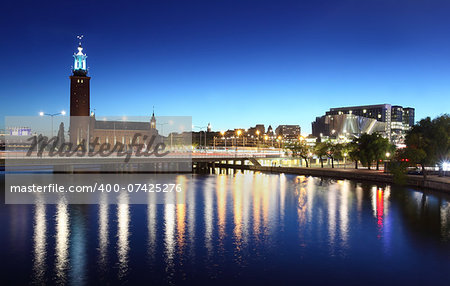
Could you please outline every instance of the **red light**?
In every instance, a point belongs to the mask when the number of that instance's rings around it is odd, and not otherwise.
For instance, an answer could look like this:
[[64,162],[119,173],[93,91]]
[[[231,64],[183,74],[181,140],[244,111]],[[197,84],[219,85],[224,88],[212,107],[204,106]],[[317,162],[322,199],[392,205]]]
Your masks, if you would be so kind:
[[408,160],[410,159],[406,159],[406,162],[410,161]]

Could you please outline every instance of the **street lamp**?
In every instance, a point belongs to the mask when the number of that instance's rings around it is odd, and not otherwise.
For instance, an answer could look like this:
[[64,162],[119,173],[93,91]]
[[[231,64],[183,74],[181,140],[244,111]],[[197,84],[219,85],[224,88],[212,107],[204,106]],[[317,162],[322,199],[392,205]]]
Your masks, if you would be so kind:
[[42,111],[38,114],[41,116],[50,116],[51,118],[51,136],[53,139],[53,118],[54,116],[63,115],[63,117],[66,113],[63,109],[61,112],[52,114],[42,112]]
[[256,143],[257,150],[258,152],[259,146],[259,139],[260,131],[258,130],[256,130],[257,140],[257,145]]
[[237,130],[236,133],[237,135],[236,142],[235,146],[236,144],[236,149],[235,149],[237,153],[239,136],[243,133],[242,132],[241,130]]
[[[209,126],[199,127],[201,126],[196,126],[192,125],[193,128],[198,128],[199,130],[199,144],[201,148],[201,133],[203,130],[204,129],[205,129]],[[204,148],[206,151],[206,131],[204,131],[205,133],[205,144],[204,142],[205,148]]]
[[220,133],[224,139],[225,144],[224,145],[225,151],[226,149],[226,141],[227,139],[225,135],[225,131],[221,131]]
[[384,165],[384,171],[386,174],[387,170],[387,163],[389,160],[389,158],[391,154],[388,152],[387,151],[385,155],[387,159],[385,160]]

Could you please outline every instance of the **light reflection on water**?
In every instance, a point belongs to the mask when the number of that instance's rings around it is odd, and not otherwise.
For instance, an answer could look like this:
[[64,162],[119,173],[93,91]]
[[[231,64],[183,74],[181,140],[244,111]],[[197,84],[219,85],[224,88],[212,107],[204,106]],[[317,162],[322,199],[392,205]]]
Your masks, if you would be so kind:
[[117,206],[117,212],[118,234],[117,245],[118,267],[118,279],[121,280],[125,279],[128,273],[129,261],[129,234],[130,236],[129,229],[130,216],[129,207],[130,207],[128,203],[129,199],[129,195],[126,193],[121,193],[119,196],[119,203]]
[[[176,180],[187,192],[170,194],[178,204],[155,205],[150,195],[148,205],[129,205],[129,194],[122,193],[119,205],[101,204],[97,206],[69,206],[62,202],[53,207],[37,203],[32,208],[32,263],[30,271],[35,283],[40,284],[53,281],[58,284],[104,281],[137,282],[139,277],[151,277],[160,283],[176,284],[180,282],[229,277],[245,277],[249,273],[260,275],[263,282],[274,278],[260,269],[269,268],[282,273],[287,280],[294,279],[295,274],[286,270],[291,264],[301,265],[306,277],[325,261],[334,261],[336,268],[349,264],[364,274],[360,267],[370,267],[361,259],[370,256],[372,261],[379,261],[380,265],[388,266],[384,256],[393,260],[391,267],[399,267],[403,263],[405,268],[412,267],[404,257],[450,267],[450,260],[443,253],[450,251],[450,203],[448,197],[384,185],[363,184],[345,180],[339,181],[300,176],[237,172],[233,175],[190,176],[181,174]],[[413,251],[422,244],[428,255],[421,256],[422,251]],[[100,267],[94,269],[88,264],[93,261]],[[8,234],[17,238],[17,231]],[[54,256],[47,250],[55,248]],[[89,208],[98,208],[90,213]],[[54,220],[46,219],[54,215]],[[90,226],[89,220],[96,222]],[[54,229],[54,241],[51,233]]]
[[46,205],[39,203],[35,204],[34,219],[34,233],[33,235],[34,247],[33,251],[34,255],[34,260],[33,273],[35,280],[36,284],[44,284],[45,282],[46,263],[45,262],[47,254],[46,248],[47,244],[46,239],[47,241],[46,212]]
[[55,222],[56,226],[56,236],[55,249],[56,257],[54,267],[56,274],[55,276],[57,284],[66,284],[66,279],[67,271],[69,264],[69,259],[68,254],[69,246],[70,224],[69,220],[68,205],[63,201],[59,203],[58,202],[57,206]]
[[108,260],[108,247],[109,243],[108,239],[109,235],[109,206],[106,202],[106,194],[102,194],[100,203],[99,207],[98,222],[99,226],[98,229],[99,251],[99,256],[98,261],[102,276],[106,274],[107,270]]
[[442,201],[440,208],[441,224],[441,236],[444,241],[450,241],[450,202],[448,202]]

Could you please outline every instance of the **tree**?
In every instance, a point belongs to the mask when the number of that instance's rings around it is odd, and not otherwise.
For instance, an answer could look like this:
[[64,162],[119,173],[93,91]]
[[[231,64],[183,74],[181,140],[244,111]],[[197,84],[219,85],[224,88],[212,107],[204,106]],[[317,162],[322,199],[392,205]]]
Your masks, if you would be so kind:
[[329,159],[330,157],[332,164],[332,168],[334,168],[334,160],[339,160],[343,158],[342,153],[343,155],[343,148],[344,148],[343,144],[338,143],[334,144],[330,142],[326,142],[327,148],[327,155]]
[[411,163],[418,164],[422,167],[422,172],[425,179],[427,177],[425,166],[433,166],[439,163],[440,175],[442,171],[442,164],[450,158],[450,118],[448,114],[446,114],[432,120],[428,117],[419,121],[407,134],[405,140],[406,146],[405,154]]
[[297,157],[298,158],[299,157],[305,160],[306,166],[307,167],[309,167],[308,162],[309,154],[311,151],[310,145],[309,147],[304,140],[300,142],[291,143],[285,147],[286,150],[291,152],[291,156],[295,158]]
[[393,152],[394,148],[390,143],[388,139],[384,138],[378,133],[371,134],[363,134],[358,138],[353,141],[350,146],[351,146],[350,157],[356,162],[355,165],[357,169],[357,162],[358,160],[370,170],[372,162],[377,160],[377,171],[379,168],[379,161],[385,159],[387,152]]
[[358,146],[359,150],[359,159],[363,165],[368,167],[369,171],[373,161],[375,160],[375,150],[371,147],[373,147],[372,141],[375,139],[369,134],[362,134],[358,140],[357,141]]
[[358,143],[358,138],[355,138],[353,141],[346,144],[346,147],[348,151],[349,158],[353,161],[355,162],[355,169],[358,169],[358,162],[360,158],[360,151]]
[[328,152],[328,144],[325,142],[319,142],[321,143],[317,143],[315,147],[315,153],[319,158],[321,164],[321,168],[323,168],[323,157],[326,157]]
[[389,140],[387,138],[383,138],[382,136],[377,133],[375,133],[371,135],[371,136],[373,140],[371,145],[374,150],[374,154],[376,162],[376,170],[379,170],[379,162],[387,159],[386,153],[387,154],[388,152],[394,154],[395,150],[395,145],[390,144]]

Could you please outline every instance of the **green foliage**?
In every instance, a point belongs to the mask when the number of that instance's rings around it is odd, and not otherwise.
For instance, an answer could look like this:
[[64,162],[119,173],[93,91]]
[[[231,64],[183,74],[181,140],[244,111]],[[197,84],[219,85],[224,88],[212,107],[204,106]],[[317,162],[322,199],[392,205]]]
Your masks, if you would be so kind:
[[334,168],[334,160],[339,160],[343,159],[344,155],[343,157],[344,144],[338,143],[334,143],[327,141],[329,142],[325,142],[325,144],[324,148],[326,148],[326,156],[331,159],[332,163],[332,168]]
[[290,153],[292,157],[296,158],[300,158],[299,157],[304,159],[306,163],[307,168],[308,166],[308,160],[309,154],[311,151],[310,145],[309,147],[304,140],[300,142],[296,142],[285,145],[286,154],[288,155]]
[[319,158],[320,160],[321,166],[323,169],[323,158],[327,156],[328,150],[328,144],[325,142],[319,142],[321,143],[317,143],[315,147],[314,152]]
[[405,185],[407,176],[406,174],[407,170],[407,164],[403,163],[405,162],[398,161],[394,161],[389,163],[389,172],[393,175],[393,179],[396,184]]
[[394,153],[395,147],[389,143],[389,139],[383,138],[379,133],[374,133],[372,134],[363,134],[358,138],[355,139],[347,146],[350,150],[349,154],[351,159],[355,161],[359,160],[362,164],[370,169],[370,165],[375,161],[383,160],[387,159],[386,153]]
[[414,163],[424,166],[432,166],[440,163],[450,158],[450,118],[448,114],[446,114],[432,120],[428,117],[419,121],[408,133],[405,140],[407,146],[405,155],[409,157],[407,158]]

